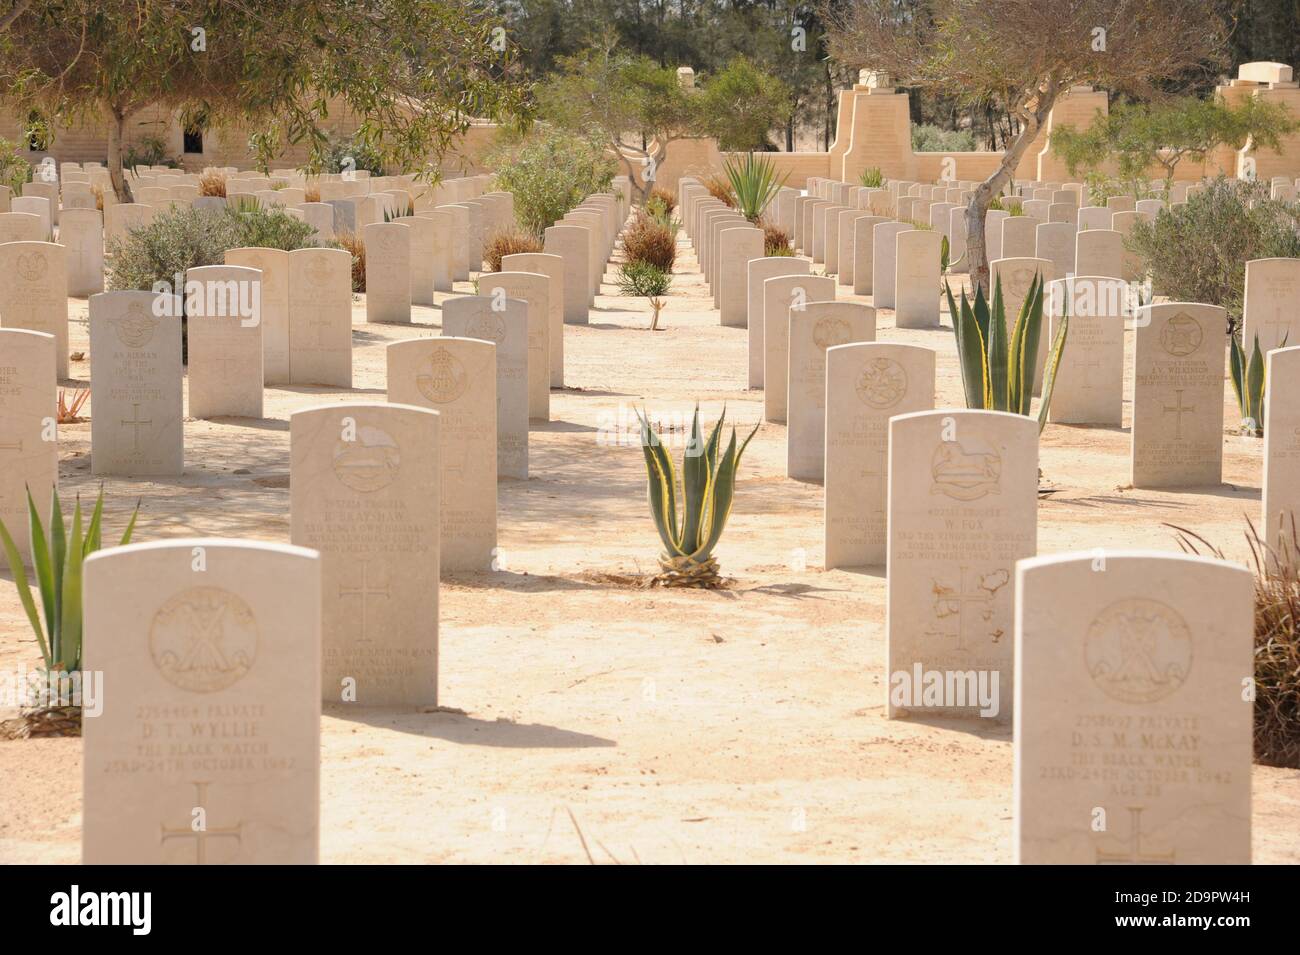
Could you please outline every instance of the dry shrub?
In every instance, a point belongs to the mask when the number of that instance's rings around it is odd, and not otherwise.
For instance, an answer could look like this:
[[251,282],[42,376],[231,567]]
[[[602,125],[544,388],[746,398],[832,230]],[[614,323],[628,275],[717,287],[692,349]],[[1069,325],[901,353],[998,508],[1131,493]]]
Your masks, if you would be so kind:
[[59,389],[57,397],[57,424],[63,424],[79,423],[87,420],[81,414],[83,407],[90,396],[90,389],[74,388],[70,397],[66,389]]
[[730,183],[725,176],[715,173],[704,178],[701,183],[709,192],[712,196],[722,202],[729,207],[735,208],[735,201]]
[[664,215],[670,215],[676,209],[676,196],[672,191],[663,187],[657,186],[652,189],[647,201],[647,206],[652,201],[656,201],[661,204]]
[[320,188],[318,183],[308,183],[304,188],[304,202],[320,202]]
[[96,209],[102,213],[104,210],[104,191],[102,186],[95,185],[91,187],[92,195],[94,196],[96,204]]
[[200,196],[226,197],[226,176],[216,171],[208,171],[201,175],[198,183]]
[[[1293,517],[1281,530],[1277,551],[1272,553],[1249,521],[1246,536],[1252,554],[1255,576],[1254,691],[1254,758],[1259,764],[1300,769],[1300,536]],[[1223,558],[1222,551],[1192,531],[1169,525],[1179,532],[1179,542],[1185,551]]]
[[783,229],[774,225],[764,223],[762,227],[764,232],[764,254],[769,257],[776,256],[793,256],[793,252],[789,234]]
[[671,273],[675,261],[676,249],[676,237],[672,231],[639,210],[636,218],[624,233],[623,246],[626,259],[629,263],[642,262],[652,265],[666,273]]
[[484,259],[489,272],[501,272],[501,260],[506,255],[544,252],[544,246],[541,240],[529,233],[514,232],[510,233],[497,233],[489,240],[484,250]]
[[338,232],[335,237],[335,241],[338,246],[351,254],[352,260],[352,291],[357,292],[364,292],[366,287],[365,248],[362,239],[354,233],[348,232]]

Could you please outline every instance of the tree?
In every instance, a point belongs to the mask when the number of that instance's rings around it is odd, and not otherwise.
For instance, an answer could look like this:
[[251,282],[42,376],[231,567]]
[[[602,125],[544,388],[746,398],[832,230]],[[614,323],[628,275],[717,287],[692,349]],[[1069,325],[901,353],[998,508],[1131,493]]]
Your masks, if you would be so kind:
[[[615,38],[610,33],[601,45],[561,61],[561,71],[539,86],[537,97],[541,116],[559,126],[581,132],[597,132],[612,148],[630,179],[636,184],[638,168],[644,173],[639,191],[643,202],[653,185],[654,170],[666,160],[671,143],[680,139],[717,133],[737,142],[752,142],[779,122],[785,100],[777,81],[745,62],[722,72],[716,92],[710,92],[711,82],[696,92],[683,88],[673,68],[660,66],[646,57],[617,52]],[[739,89],[762,90],[761,98],[742,106],[731,99]],[[721,107],[734,114],[718,119],[712,111]]]
[[434,176],[437,161],[475,117],[500,118],[519,113],[524,91],[513,81],[511,52],[493,16],[468,0],[322,0],[272,4],[246,0],[35,0],[18,14],[0,38],[0,94],[11,108],[37,107],[61,124],[108,117],[108,169],[119,199],[131,199],[122,171],[127,117],[151,106],[181,110],[183,117],[202,117],[209,125],[251,128],[250,142],[264,166],[287,144],[309,143],[313,164],[328,154],[329,140],[321,125],[339,100],[360,119],[355,136],[398,168]]
[[707,78],[695,105],[701,132],[717,139],[720,150],[728,151],[749,151],[768,149],[768,135],[775,125],[786,123],[792,108],[790,87],[781,79],[764,73],[745,57],[739,55],[720,74]]
[[1257,148],[1278,149],[1281,138],[1300,127],[1283,104],[1251,97],[1234,107],[1217,98],[1180,97],[1164,102],[1119,104],[1106,115],[1098,115],[1087,129],[1080,131],[1068,125],[1053,129],[1052,150],[1064,160],[1073,176],[1080,168],[1097,175],[1113,161],[1115,172],[1123,182],[1136,186],[1145,181],[1154,167],[1163,169],[1166,194],[1172,184],[1176,168],[1183,159],[1203,160],[1213,149],[1226,144],[1238,150],[1251,140]]
[[985,215],[993,198],[1002,192],[1027,149],[1042,128],[1058,98],[1075,85],[1090,84],[1140,97],[1151,94],[1154,82],[1216,68],[1222,63],[1227,31],[1216,0],[920,0],[902,5],[895,0],[855,0],[846,10],[825,9],[831,55],[847,65],[883,71],[905,85],[953,96],[971,108],[994,106],[1017,118],[1021,127],[1008,146],[997,169],[975,189],[967,211],[967,249],[972,279],[988,291],[988,264],[984,240]]

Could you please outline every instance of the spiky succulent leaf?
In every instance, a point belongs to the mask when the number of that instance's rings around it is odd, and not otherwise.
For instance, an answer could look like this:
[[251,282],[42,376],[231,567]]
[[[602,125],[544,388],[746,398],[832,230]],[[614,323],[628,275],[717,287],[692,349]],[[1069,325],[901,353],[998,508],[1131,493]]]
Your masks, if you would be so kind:
[[[45,636],[35,602],[31,595],[23,563],[14,541],[4,523],[0,519],[0,541],[10,568],[19,597],[32,629],[36,636],[41,653],[47,668],[52,668],[53,663],[48,643]],[[34,558],[33,562],[34,570],[37,566]]]
[[1067,336],[1069,319],[1067,306],[1050,347],[1046,362],[1038,419],[1040,433],[1046,425],[1053,391]]
[[670,554],[681,553],[677,528],[676,505],[676,478],[670,456],[650,427],[647,418],[636,412],[641,428],[641,441],[648,471],[648,496],[653,520],[666,550]]
[[82,587],[83,533],[81,504],[78,497],[75,505],[68,545],[66,549],[66,561],[62,582],[62,606],[60,640],[60,651],[56,663],[62,669],[69,672],[79,668],[81,649],[82,623]]

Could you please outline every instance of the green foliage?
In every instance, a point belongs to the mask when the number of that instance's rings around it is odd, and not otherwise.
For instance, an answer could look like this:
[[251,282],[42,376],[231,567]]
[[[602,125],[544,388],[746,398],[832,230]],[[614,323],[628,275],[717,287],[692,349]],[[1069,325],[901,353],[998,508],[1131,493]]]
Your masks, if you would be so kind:
[[14,195],[20,195],[23,184],[31,179],[31,167],[27,160],[21,155],[16,144],[0,136],[0,185],[8,186],[12,190]]
[[[1248,358],[1238,336],[1230,336],[1230,361],[1231,377],[1240,412],[1242,433],[1257,436],[1263,436],[1265,424],[1266,364],[1256,335],[1251,354]],[[1285,339],[1280,347],[1285,347]]]
[[1217,98],[1204,99],[1189,96],[1156,103],[1119,103],[1104,116],[1098,111],[1088,129],[1080,131],[1067,124],[1053,130],[1051,141],[1053,152],[1064,160],[1073,176],[1083,169],[1095,174],[1112,164],[1125,187],[1142,183],[1154,167],[1162,170],[1167,183],[1173,179],[1175,169],[1183,159],[1202,160],[1216,147],[1227,145],[1239,150],[1250,138],[1257,149],[1277,149],[1282,137],[1300,128],[1283,104],[1251,97],[1236,106]]
[[680,481],[671,456],[651,428],[646,417],[638,413],[643,450],[647,467],[651,514],[664,547],[660,562],[671,583],[708,586],[717,584],[716,560],[712,556],[731,512],[738,468],[742,455],[758,429],[758,424],[738,448],[734,425],[727,448],[720,453],[720,441],[725,419],[725,410],[714,427],[707,442],[703,440],[697,404],[694,414],[689,442],[683,457]]
[[880,167],[871,167],[862,171],[860,178],[860,182],[862,186],[872,188],[879,188],[884,186],[884,177]]
[[599,137],[589,132],[574,132],[540,125],[524,138],[509,137],[489,155],[485,162],[496,174],[497,188],[513,193],[516,220],[522,228],[538,236],[591,194],[608,191],[617,166]]
[[149,291],[158,283],[173,284],[175,275],[195,267],[224,264],[225,251],[245,247],[264,247],[290,250],[316,246],[311,226],[278,208],[265,208],[254,200],[233,202],[224,210],[196,209],[189,207],[175,207],[160,213],[146,226],[131,231],[124,240],[117,239],[110,243],[111,263],[108,276],[110,290],[136,289]]
[[[252,3],[199,0],[141,3],[131,0],[63,0],[31,4],[0,36],[0,83],[8,108],[42,107],[56,127],[89,115],[107,119],[109,170],[121,198],[125,198],[119,173],[131,117],[148,107],[181,105],[186,126],[201,117],[210,128],[245,128],[259,167],[264,168],[289,145],[306,149],[309,167],[318,165],[331,149],[324,123],[340,112],[355,122],[354,139],[380,153],[387,168],[432,175],[455,139],[477,119],[509,119],[524,109],[526,89],[515,78],[512,49],[499,49],[501,16],[481,4],[420,0],[314,0],[310,3]],[[197,24],[206,27],[202,42],[193,31]]]
[[693,121],[691,99],[679,84],[674,70],[646,58],[615,51],[612,39],[602,45],[559,60],[560,70],[539,86],[536,93],[541,115],[555,124],[574,132],[590,135],[594,132],[604,141],[644,155],[643,143],[653,140],[663,143],[687,134]]
[[736,209],[751,222],[757,222],[788,177],[788,173],[778,179],[774,161],[766,156],[760,156],[751,152],[738,159],[728,156],[724,162],[724,172],[728,180]]
[[170,287],[176,275],[194,267],[224,264],[224,252],[242,246],[239,220],[233,215],[214,210],[203,210],[186,207],[174,207],[158,214],[144,227],[130,231],[124,239],[114,239],[107,250],[112,260],[108,273],[109,290],[151,290],[157,282],[164,282]]
[[166,142],[158,136],[143,136],[135,143],[127,147],[123,160],[123,165],[128,168],[133,168],[137,166],[150,166],[163,165],[179,169],[180,163],[173,157],[168,157],[166,153]]
[[649,297],[658,297],[668,293],[671,283],[671,274],[648,262],[642,261],[634,261],[623,264],[619,269],[616,280],[621,293],[628,296]]
[[1268,183],[1229,180],[1221,176],[1187,198],[1186,203],[1161,211],[1154,222],[1138,220],[1127,239],[1127,246],[1147,262],[1155,286],[1174,301],[1205,302],[1223,306],[1227,311],[1229,334],[1239,327],[1242,315],[1246,261],[1274,257],[1300,257],[1300,207],[1269,198]]
[[740,152],[769,148],[768,135],[772,129],[786,122],[792,111],[792,90],[782,79],[764,72],[745,56],[737,56],[731,60],[723,71],[705,79],[702,91],[693,98],[696,132],[717,138],[719,150]]
[[946,130],[932,124],[914,124],[911,130],[912,148],[914,152],[971,152],[976,150],[977,146],[974,134],[969,131],[960,130]]
[[342,173],[349,171],[367,171],[376,176],[385,175],[384,158],[380,150],[355,136],[329,139],[315,162],[309,162],[307,170],[311,172]]
[[262,247],[288,251],[317,246],[315,229],[305,221],[290,215],[279,207],[269,207],[258,204],[238,204],[228,207],[226,214],[236,219],[239,233],[239,247]]
[[[963,290],[959,309],[946,282],[945,292],[954,327],[967,406],[973,409],[1003,411],[1029,416],[1034,389],[1038,348],[1044,325],[1044,283],[1041,276],[1036,274],[1009,336],[1000,278],[995,284],[991,308],[978,287],[972,304]],[[1058,367],[1063,353],[1068,327],[1068,317],[1066,313],[1049,348],[1038,418],[1040,432],[1045,425]]]
[[[82,570],[84,559],[101,548],[103,513],[103,491],[102,486],[88,522],[83,527],[83,515],[79,496],[69,525],[63,514],[57,490],[53,489],[48,531],[43,524],[29,488],[27,495],[29,510],[29,532],[33,570],[41,600],[44,624],[30,592],[23,562],[8,528],[0,520],[0,540],[22,604],[38,643],[47,670],[70,672],[80,670],[82,647]],[[119,542],[123,546],[130,542],[140,507],[137,503]]]

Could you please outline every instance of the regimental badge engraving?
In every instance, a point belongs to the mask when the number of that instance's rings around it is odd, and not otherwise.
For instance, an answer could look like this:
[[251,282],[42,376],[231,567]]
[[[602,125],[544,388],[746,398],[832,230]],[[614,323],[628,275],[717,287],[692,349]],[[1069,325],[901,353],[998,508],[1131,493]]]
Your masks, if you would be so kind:
[[979,500],[989,494],[1000,494],[1001,458],[995,449],[979,439],[967,439],[963,441],[946,441],[939,444],[932,457],[932,483],[931,494],[942,494],[959,501]]
[[505,322],[501,314],[485,309],[467,321],[466,336],[468,337],[491,341],[499,345],[505,341],[507,333]]
[[883,410],[893,407],[899,403],[906,394],[909,380],[903,366],[893,359],[881,357],[869,360],[864,367],[855,385],[857,394],[861,401],[870,407]]
[[1200,323],[1190,315],[1181,312],[1169,320],[1160,331],[1160,344],[1164,351],[1175,357],[1185,357],[1196,351],[1203,342],[1204,334]]
[[152,339],[159,322],[141,302],[131,302],[123,315],[114,316],[110,321],[119,341],[127,348],[138,349],[147,345]]
[[226,689],[240,680],[251,668],[256,657],[259,641],[258,626],[252,610],[240,597],[219,588],[199,587],[183,591],[169,599],[154,615],[149,634],[150,653],[155,664],[168,682],[188,691],[204,693]]
[[23,280],[29,282],[37,282],[44,278],[48,270],[48,261],[46,255],[43,251],[33,251],[18,255],[16,266],[16,271]]
[[1095,684],[1110,698],[1131,703],[1151,703],[1169,696],[1186,682],[1192,665],[1193,645],[1189,628],[1177,611],[1160,602],[1145,598],[1129,598],[1110,605],[1095,618],[1085,636],[1085,657],[1088,673]]
[[416,383],[421,394],[430,401],[440,404],[445,404],[456,400],[464,394],[468,385],[468,374],[463,362],[446,348],[438,346],[431,354],[423,370],[417,373]]
[[851,328],[848,322],[837,318],[822,318],[814,323],[813,334],[814,343],[823,351],[830,347],[848,343],[851,339]]
[[358,426],[354,441],[340,440],[335,449],[332,464],[334,472],[340,482],[351,489],[365,493],[375,492],[388,486],[395,479],[401,464],[400,448],[393,437],[381,429],[368,426]]

